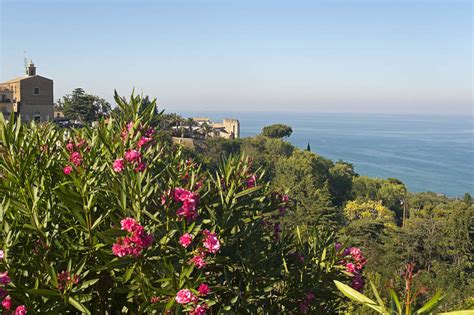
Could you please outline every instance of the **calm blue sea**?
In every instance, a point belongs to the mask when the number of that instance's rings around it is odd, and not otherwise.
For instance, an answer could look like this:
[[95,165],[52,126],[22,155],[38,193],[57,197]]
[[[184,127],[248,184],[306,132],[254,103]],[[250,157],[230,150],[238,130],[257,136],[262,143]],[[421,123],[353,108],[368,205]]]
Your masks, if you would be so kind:
[[306,148],[309,141],[312,151],[335,161],[343,160],[354,164],[357,173],[380,178],[394,177],[400,179],[414,192],[427,191],[439,192],[451,196],[462,196],[466,191],[474,195],[474,122],[473,117],[370,114],[311,113],[221,113],[204,111],[181,113],[185,116],[196,117],[209,117],[216,122],[225,117],[240,119],[242,137],[257,135],[264,126],[276,123],[283,123],[292,126],[294,134],[287,140],[301,148]]

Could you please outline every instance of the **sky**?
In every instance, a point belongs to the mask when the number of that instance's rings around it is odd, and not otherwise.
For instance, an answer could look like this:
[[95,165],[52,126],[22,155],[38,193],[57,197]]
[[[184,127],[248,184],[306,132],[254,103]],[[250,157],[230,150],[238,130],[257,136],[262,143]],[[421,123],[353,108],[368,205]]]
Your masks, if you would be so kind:
[[336,112],[473,115],[473,48],[472,23],[473,3],[469,1],[401,1],[391,0],[366,1],[230,0],[149,1],[131,0],[0,0],[0,81],[4,81],[24,74],[24,57],[31,58],[38,67],[38,74],[55,80],[55,100],[79,87],[111,101],[114,89],[121,95],[129,95],[133,91],[156,97],[160,106],[168,111],[193,110],[239,112]]

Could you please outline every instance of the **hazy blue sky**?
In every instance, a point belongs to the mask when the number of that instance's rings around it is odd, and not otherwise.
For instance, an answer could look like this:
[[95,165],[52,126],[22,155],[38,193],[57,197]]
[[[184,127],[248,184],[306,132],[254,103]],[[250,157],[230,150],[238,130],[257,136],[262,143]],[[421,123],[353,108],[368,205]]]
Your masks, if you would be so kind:
[[0,80],[6,80],[23,74],[24,51],[37,65],[39,74],[54,79],[56,99],[78,86],[110,100],[114,89],[127,96],[133,89],[158,98],[160,104],[168,110],[215,110],[232,107],[236,111],[388,112],[403,113],[472,114],[473,87],[472,76],[472,1],[295,1],[231,1],[176,1],[98,0],[92,1],[0,0],[1,20]]

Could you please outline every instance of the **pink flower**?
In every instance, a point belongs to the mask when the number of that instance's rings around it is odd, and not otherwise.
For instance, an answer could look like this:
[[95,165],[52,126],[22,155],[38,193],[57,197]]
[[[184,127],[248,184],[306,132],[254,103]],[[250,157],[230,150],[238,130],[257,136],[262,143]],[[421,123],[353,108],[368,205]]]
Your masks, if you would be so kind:
[[176,297],[175,299],[177,303],[181,304],[185,304],[189,303],[194,300],[196,300],[196,298],[194,294],[188,289],[183,289],[178,292]]
[[152,128],[149,128],[144,134],[145,137],[151,137],[155,132],[156,131]]
[[299,308],[300,306],[300,311],[302,314],[306,314],[309,310],[309,305],[307,305],[304,301],[300,303]]
[[1,262],[4,258],[4,251],[2,250],[0,250],[0,260]]
[[83,160],[81,153],[76,151],[77,152],[72,152],[70,156],[70,160],[76,167],[80,166]]
[[204,296],[210,293],[210,289],[208,285],[204,283],[203,283],[201,284],[200,284],[198,288],[198,292],[202,295],[204,295]]
[[363,288],[365,284],[363,278],[362,280],[362,275],[358,274],[356,274],[352,279],[351,287],[360,292],[362,292]]
[[160,301],[160,297],[154,296],[152,298],[151,296],[150,302],[151,304],[155,304],[159,302]]
[[72,171],[72,167],[68,165],[63,168],[63,172],[65,175],[69,175]]
[[128,217],[122,220],[121,221],[121,229],[130,232],[132,232],[136,230],[137,226],[139,226],[134,218]]
[[349,254],[355,258],[357,257],[361,257],[361,250],[359,248],[355,247],[351,247],[350,249],[349,247]]
[[210,233],[207,229],[203,231],[203,233],[205,236],[204,240],[203,241],[203,246],[211,253],[216,253],[219,251],[220,247],[220,243],[216,235],[216,233]]
[[336,252],[339,252],[340,248],[341,250],[342,244],[338,242],[334,244]]
[[66,144],[66,148],[69,152],[73,152],[74,148],[74,144],[72,142],[68,142],[67,146]]
[[7,309],[5,310],[10,310],[12,304],[11,299],[11,297],[9,296],[7,296],[3,299],[2,304],[3,308]]
[[206,315],[206,314],[208,307],[206,304],[199,304],[191,311],[190,311],[189,315]]
[[122,245],[120,241],[117,241],[119,242],[113,244],[112,247],[112,251],[115,256],[122,257],[127,256],[129,252],[127,248],[126,247]]
[[141,137],[137,144],[138,148],[142,148],[143,147],[154,139],[150,138],[152,137]]
[[137,257],[141,255],[143,250],[151,246],[154,239],[152,235],[144,232],[144,227],[137,223],[135,219],[131,218],[126,218],[121,221],[121,229],[131,233],[127,236],[122,238],[118,238],[116,242],[112,246],[112,251],[115,256],[122,257],[129,255],[132,256]]
[[179,241],[180,245],[186,248],[192,243],[193,238],[191,234],[187,233],[186,233],[180,237]]
[[355,273],[356,272],[356,268],[354,264],[352,263],[347,263],[345,266],[347,271],[351,273]]
[[309,311],[310,307],[310,305],[313,301],[315,299],[315,295],[311,292],[308,292],[303,300],[300,304],[300,309],[301,313],[305,314]]
[[80,278],[76,273],[71,276],[69,271],[65,270],[57,274],[58,286],[58,287],[60,291],[64,291],[65,288],[74,284],[76,284],[79,282]]
[[146,163],[143,162],[139,162],[139,163],[136,167],[134,171],[136,172],[134,173],[142,172],[144,171],[146,167]]
[[118,173],[122,172],[125,168],[125,162],[123,158],[118,158],[120,159],[116,159],[113,164],[113,170]]
[[282,198],[282,202],[287,203],[289,202],[289,196],[287,195],[283,195]]
[[173,200],[176,202],[182,202],[182,206],[175,212],[178,216],[183,217],[188,221],[194,221],[197,217],[197,213],[196,209],[198,202],[198,196],[197,194],[182,188],[176,188],[173,192]]
[[15,315],[26,315],[27,313],[26,307],[23,305],[21,305],[17,307],[15,311]]
[[8,275],[8,271],[5,271],[7,272],[0,273],[0,283],[4,285],[6,285],[11,282],[11,278]]
[[125,158],[128,162],[133,163],[139,162],[142,156],[140,152],[136,150],[130,150],[125,153]]
[[247,184],[247,188],[251,188],[256,186],[256,177],[257,176],[253,175],[249,178],[248,177],[246,184]]
[[77,148],[81,148],[85,143],[86,145],[86,140],[84,139],[79,139],[81,138],[77,139],[80,141],[77,143]]
[[200,253],[196,255],[189,261],[192,263],[199,269],[200,269],[204,268],[207,264],[207,262],[205,260],[205,253]]

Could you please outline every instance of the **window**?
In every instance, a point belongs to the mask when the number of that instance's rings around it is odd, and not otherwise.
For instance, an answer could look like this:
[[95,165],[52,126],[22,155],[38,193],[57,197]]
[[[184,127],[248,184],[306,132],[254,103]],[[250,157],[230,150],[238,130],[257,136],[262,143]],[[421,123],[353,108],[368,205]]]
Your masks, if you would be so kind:
[[39,113],[40,112],[36,112],[34,116],[34,121],[35,123],[39,123],[41,121],[41,117]]
[[35,87],[34,90],[34,95],[39,95],[40,93],[40,88],[39,87]]

